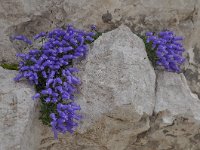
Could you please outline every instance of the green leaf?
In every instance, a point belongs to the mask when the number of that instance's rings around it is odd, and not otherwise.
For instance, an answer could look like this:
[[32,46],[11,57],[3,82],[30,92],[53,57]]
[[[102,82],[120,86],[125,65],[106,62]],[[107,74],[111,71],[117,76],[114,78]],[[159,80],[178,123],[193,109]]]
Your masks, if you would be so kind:
[[13,64],[15,63],[9,64],[4,64],[6,63],[0,65],[0,66],[4,68],[4,69],[13,70],[18,70],[18,64]]
[[144,41],[142,42],[144,42],[147,54],[147,55],[153,66],[154,68],[156,65],[156,61],[157,63],[158,57],[156,55],[156,49],[153,49],[152,46],[152,42],[147,43],[147,41],[145,40],[147,40],[145,36],[141,35],[138,36]]

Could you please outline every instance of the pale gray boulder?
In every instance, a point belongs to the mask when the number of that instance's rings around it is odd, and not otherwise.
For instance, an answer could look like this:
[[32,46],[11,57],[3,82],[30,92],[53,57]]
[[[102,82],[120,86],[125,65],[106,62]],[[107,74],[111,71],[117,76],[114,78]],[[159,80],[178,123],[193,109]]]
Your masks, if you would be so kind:
[[17,73],[16,71],[7,70],[0,67],[0,140],[0,149],[3,150],[24,150],[33,149],[35,145],[31,145],[32,142],[31,139],[26,137],[30,137],[31,133],[30,130],[32,126],[32,120],[34,119],[34,115],[36,115],[35,108],[36,104],[31,98],[34,93],[33,87],[29,86],[26,82],[15,83],[13,80]]
[[80,76],[82,83],[79,96],[78,101],[82,108],[82,112],[84,115],[84,120],[83,126],[87,126],[98,119],[104,115],[109,115],[115,118],[118,118],[122,120],[130,120],[134,122],[134,120],[138,121],[144,113],[152,115],[155,102],[155,73],[153,68],[148,60],[143,41],[138,37],[134,34],[131,31],[127,26],[122,25],[118,28],[114,30],[103,35],[96,40],[93,47],[88,54],[87,59],[83,61],[80,66],[82,66]]
[[185,77],[182,73],[180,74],[170,72],[162,71],[164,72],[160,71],[157,74],[157,85],[155,110],[153,110],[157,113],[161,111],[165,111],[165,110],[169,112],[169,114],[163,118],[166,122],[171,120],[172,122],[175,117],[175,116],[180,115],[194,117],[194,119],[199,120],[200,122],[200,101],[196,95],[192,93],[187,84]]

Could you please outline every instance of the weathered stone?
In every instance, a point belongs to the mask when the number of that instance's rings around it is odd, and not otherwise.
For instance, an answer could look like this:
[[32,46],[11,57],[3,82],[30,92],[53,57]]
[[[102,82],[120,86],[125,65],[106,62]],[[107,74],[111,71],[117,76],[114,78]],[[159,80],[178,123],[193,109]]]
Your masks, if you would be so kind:
[[158,72],[157,77],[157,84],[156,101],[155,110],[153,110],[157,113],[163,111],[168,111],[170,116],[166,115],[164,119],[164,120],[168,121],[170,117],[174,117],[177,115],[183,115],[188,117],[192,117],[197,120],[200,120],[200,110],[199,112],[200,105],[200,101],[196,95],[192,93],[191,92],[188,86],[184,75],[183,74],[179,74],[168,72]]
[[34,149],[34,145],[33,141],[37,141],[35,139],[36,137],[29,138],[32,134],[30,130],[32,126],[32,121],[34,117],[33,115],[35,112],[35,105],[31,97],[33,94],[33,88],[32,88],[26,83],[15,83],[13,80],[16,74],[16,71],[14,71],[6,70],[1,67],[0,68],[0,121],[0,149],[3,150],[11,150]]
[[[184,150],[188,149],[193,150],[200,150],[199,138],[200,118],[200,101],[197,96],[191,93],[183,74],[179,74],[157,71],[157,79],[154,71],[148,59],[145,51],[144,44],[141,39],[132,33],[128,27],[123,25],[114,30],[104,34],[95,41],[89,53],[87,58],[77,65],[80,69],[80,77],[82,82],[76,102],[80,105],[82,109],[80,113],[84,116],[77,131],[72,135],[68,133],[63,135],[59,135],[59,139],[55,140],[52,132],[50,128],[41,124],[37,117],[38,112],[31,98],[33,91],[26,83],[14,83],[12,79],[17,73],[14,71],[10,71],[0,68],[0,120],[1,118],[0,127],[1,149],[16,150],[77,150],[164,150],[162,149]],[[198,75],[192,73],[190,69],[186,69],[185,76],[192,76],[198,81]]]
[[188,149],[192,150],[196,150],[200,149],[199,139],[200,115],[200,110],[199,112],[200,105],[200,101],[196,95],[192,94],[188,86],[185,78],[183,74],[178,74],[167,72],[162,72],[158,71],[157,74],[156,97],[155,109],[154,110],[154,115],[150,117],[150,128],[146,131],[135,136],[129,144],[126,150],[164,150],[162,149],[169,150],[184,150]]
[[166,150],[170,149],[177,150],[184,150],[188,149],[193,150],[197,150],[200,148],[199,139],[200,115],[200,110],[199,112],[200,105],[200,101],[197,96],[192,93],[191,92],[188,86],[185,78],[183,74],[178,74],[167,72],[162,72],[158,71],[157,74],[156,97],[156,101],[155,105],[154,114],[151,118],[150,125],[150,129],[145,132],[141,134],[137,135],[136,139],[133,145],[129,145],[128,150],[134,149],[137,150],[152,150],[150,149],[158,150],[162,150],[164,147]]
[[200,65],[199,65],[200,52],[198,47],[200,47],[200,46],[196,45],[195,45],[193,49],[189,51],[189,64],[183,73],[184,73],[185,76],[188,82],[188,84],[193,92],[197,94],[200,99]]
[[[121,25],[119,28],[104,34],[95,41],[93,47],[90,51],[86,60],[83,61],[80,65],[80,77],[82,81],[82,84],[77,102],[82,108],[81,113],[84,119],[76,133],[73,137],[65,136],[60,137],[58,144],[49,143],[50,149],[62,149],[66,147],[71,147],[68,149],[92,149],[90,150],[99,149],[120,150],[125,149],[133,136],[134,136],[149,129],[149,122],[148,115],[152,115],[155,102],[155,73],[147,57],[143,41],[138,37],[132,33],[128,27]],[[63,138],[69,142],[63,143]],[[70,144],[69,140],[74,140]]]
[[[185,38],[184,44],[190,56],[189,64],[186,68],[192,69],[193,74],[200,74],[199,67],[200,65],[198,59],[199,52],[195,52],[195,50],[199,51],[200,45],[199,46],[200,23],[200,0],[167,0],[163,1],[157,0],[114,0],[64,0],[43,0],[42,2],[37,0],[1,0],[0,7],[0,31],[1,35],[0,40],[0,62],[17,62],[15,55],[18,52],[25,51],[21,48],[16,48],[16,44],[8,38],[12,35],[23,34],[31,37],[35,34],[41,31],[46,31],[58,26],[62,26],[68,23],[74,23],[76,27],[84,28],[91,24],[96,24],[101,31],[106,31],[117,27],[123,23],[127,25],[136,33],[143,33],[148,30],[152,30],[157,31],[166,28],[174,30],[179,35],[183,35]],[[191,76],[187,78],[192,91],[200,95],[200,82],[193,79]],[[197,54],[193,60],[191,54]]]
[[194,150],[198,150],[200,149],[199,138],[199,131],[200,123],[199,123],[191,118],[183,117],[176,117],[172,124],[166,126],[162,126],[163,122],[163,115],[164,114],[160,113],[151,118],[150,127],[150,129],[136,136],[134,141],[130,142],[128,148],[127,146],[126,150],[164,150],[162,149],[169,150],[188,150],[186,149]]
[[[86,119],[85,123],[91,124],[91,121],[95,122],[95,119],[99,119],[96,117],[107,112],[110,112],[112,117],[116,118],[120,118],[123,120],[134,120],[138,121],[138,117],[133,114],[141,115],[145,112],[146,114],[151,115],[153,111],[155,101],[154,96],[155,74],[152,66],[151,66],[146,54],[144,45],[142,40],[131,32],[129,28],[123,25],[117,29],[102,35],[95,43],[88,56],[84,64],[80,64],[83,66],[80,77],[83,83],[82,84],[80,98],[79,102],[85,115]],[[91,118],[87,118],[91,112],[93,114]],[[92,107],[90,108],[90,104]]]
[[[157,83],[155,86],[155,74],[149,63],[148,59],[144,59],[146,56],[143,45],[140,39],[131,33],[125,26],[121,27],[113,31],[106,33],[95,42],[87,58],[78,66],[81,70],[80,77],[83,81],[77,101],[81,106],[84,119],[76,133],[73,135],[60,135],[58,141],[53,140],[53,135],[48,128],[43,129],[40,146],[39,150],[43,150],[47,149],[54,150],[58,149],[62,150],[66,149],[73,150],[81,149],[86,150],[159,150],[165,149],[182,150],[188,149],[197,150],[200,148],[199,140],[200,114],[200,101],[190,90],[183,74],[178,74],[167,72],[158,72],[157,77]],[[155,91],[155,103],[153,99],[154,95]],[[124,97],[124,92],[126,93]]]

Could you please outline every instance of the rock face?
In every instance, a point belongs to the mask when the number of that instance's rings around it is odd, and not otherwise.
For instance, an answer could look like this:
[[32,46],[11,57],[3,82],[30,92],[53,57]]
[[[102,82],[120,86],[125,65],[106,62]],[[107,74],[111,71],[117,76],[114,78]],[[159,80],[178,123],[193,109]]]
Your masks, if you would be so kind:
[[199,78],[200,70],[200,46],[199,42],[200,26],[200,0],[167,0],[163,1],[157,0],[94,0],[44,0],[42,2],[38,0],[1,0],[0,9],[0,31],[1,35],[0,40],[0,63],[5,62],[16,62],[15,54],[18,52],[25,51],[21,47],[16,45],[9,37],[13,35],[23,34],[31,37],[35,34],[41,31],[46,31],[59,26],[69,23],[74,23],[76,26],[81,28],[86,27],[91,24],[96,24],[101,31],[106,31],[117,27],[123,23],[127,25],[136,33],[143,33],[148,30],[156,31],[165,28],[173,29],[179,35],[183,35],[186,39],[184,43],[188,52],[189,61],[184,73],[193,92],[197,93],[200,98],[200,76]]
[[155,112],[158,113],[158,112],[168,110],[171,114],[172,112],[171,116],[175,116],[181,114],[189,115],[193,117],[197,120],[200,120],[200,114],[199,110],[200,106],[200,102],[197,96],[192,93],[187,85],[186,80],[183,74],[178,74],[167,72],[159,72],[157,78],[157,86],[156,99]]
[[[77,103],[81,106],[82,110],[81,112],[83,116],[83,123],[81,124],[77,134],[80,138],[74,137],[73,142],[78,144],[74,147],[64,146],[73,149],[89,149],[106,149],[114,150],[126,148],[132,136],[136,136],[137,134],[146,130],[149,128],[149,121],[146,115],[152,115],[155,102],[155,73],[152,66],[151,66],[146,54],[144,44],[142,40],[131,32],[129,28],[124,25],[108,33],[104,34],[98,39],[95,42],[93,47],[89,53],[87,59],[80,65],[81,69],[80,76],[82,83]],[[56,144],[54,147],[57,148]]]
[[171,150],[169,149],[178,150],[200,150],[200,143],[199,145],[200,137],[199,131],[200,123],[200,110],[199,112],[200,105],[200,101],[196,95],[192,94],[188,86],[185,78],[183,74],[178,74],[167,72],[158,72],[157,75],[156,98],[155,108],[154,111],[154,115],[150,117],[150,128],[145,132],[138,134],[133,144],[129,146],[126,150],[164,150],[162,149]]
[[12,80],[16,73],[15,71],[8,71],[0,68],[0,132],[0,145],[2,150],[82,150],[176,150],[200,150],[200,136],[199,132],[200,126],[200,101],[196,95],[191,92],[188,86],[184,75],[161,71],[155,72],[148,59],[145,50],[144,44],[141,39],[131,32],[127,26],[122,25],[118,28],[104,34],[95,41],[86,59],[76,66],[80,68],[80,76],[82,83],[76,102],[80,105],[82,109],[80,113],[84,116],[77,131],[72,136],[71,134],[59,135],[59,140],[54,140],[53,134],[50,128],[41,124],[37,117],[37,108],[31,98],[33,91],[26,83],[14,83]]
[[[85,119],[84,123],[92,124],[90,122],[95,122],[97,118],[103,114],[108,116],[122,120],[130,120],[133,122],[138,121],[144,113],[152,115],[155,102],[155,87],[155,73],[152,66],[151,66],[146,54],[144,44],[142,40],[131,32],[129,28],[123,25],[117,29],[112,31],[107,34],[104,34],[95,42],[93,47],[89,53],[87,60],[80,66],[84,66],[82,69],[80,78],[82,79],[82,86],[80,90],[81,92],[78,103],[82,106],[83,113],[85,114]],[[138,119],[137,113],[140,117]],[[91,118],[86,117],[90,116]]]
[[0,68],[0,121],[0,140],[1,138],[0,145],[0,149],[3,150],[14,150],[29,149],[34,149],[34,145],[32,142],[33,139],[34,141],[34,137],[28,138],[32,135],[30,130],[32,126],[33,115],[35,112],[35,105],[32,99],[31,100],[31,95],[33,95],[33,89],[30,87],[25,83],[15,83],[13,80],[16,74],[16,71],[14,71],[6,70],[1,67]]
[[100,38],[96,40],[86,59],[79,65],[82,84],[77,102],[81,105],[84,119],[76,133],[73,135],[60,135],[58,141],[53,140],[53,136],[50,130],[44,127],[39,150],[44,150],[48,149],[53,150],[63,150],[67,149],[72,150],[78,150],[80,149],[87,150],[161,150],[165,149],[182,150],[189,149],[194,150],[198,150],[200,146],[199,142],[200,112],[200,101],[190,90],[183,74],[178,74],[166,72],[158,72],[156,78],[155,73],[146,55],[143,42],[136,35],[132,34],[126,26],[123,25],[118,28],[110,32],[103,34]]

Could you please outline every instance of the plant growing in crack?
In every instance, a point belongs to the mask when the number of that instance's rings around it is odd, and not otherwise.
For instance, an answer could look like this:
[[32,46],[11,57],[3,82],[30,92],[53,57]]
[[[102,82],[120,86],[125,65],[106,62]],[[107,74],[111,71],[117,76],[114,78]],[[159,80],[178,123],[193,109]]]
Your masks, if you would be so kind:
[[146,47],[146,51],[148,56],[154,67],[159,66],[160,66],[166,70],[167,71],[179,73],[181,72],[181,65],[184,63],[185,59],[183,56],[183,53],[185,50],[182,43],[183,37],[176,36],[174,33],[174,32],[168,30],[164,30],[162,31],[157,33],[153,32],[147,32],[145,36],[141,36],[144,42]]
[[12,70],[18,70],[18,64],[10,63],[11,64],[4,63],[0,65],[2,68]]
[[[87,55],[88,49],[88,44],[90,44],[102,34],[98,32],[97,33],[95,25],[91,27],[91,31],[86,32],[75,28],[71,25],[69,25],[65,28],[57,28],[49,32],[42,32],[38,34],[34,37],[34,41],[30,40],[24,36],[15,36],[14,39],[22,41],[28,44],[29,52],[26,54],[17,54],[17,57],[22,58],[18,65],[19,73],[14,80],[18,81],[22,78],[28,79],[30,83],[35,86],[36,93],[33,97],[33,99],[40,99],[41,113],[40,118],[44,124],[51,126],[54,133],[54,137],[57,138],[58,132],[63,133],[69,132],[72,133],[78,125],[78,121],[82,118],[78,113],[81,108],[75,101],[75,95],[77,91],[77,86],[81,83],[80,79],[75,76],[79,69],[73,67],[73,60],[79,60],[79,58],[83,58]],[[40,43],[40,47],[35,48],[33,43]]]

